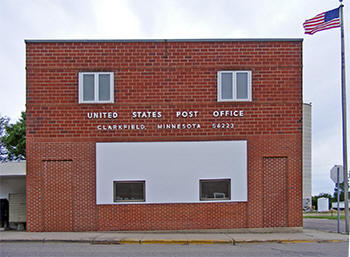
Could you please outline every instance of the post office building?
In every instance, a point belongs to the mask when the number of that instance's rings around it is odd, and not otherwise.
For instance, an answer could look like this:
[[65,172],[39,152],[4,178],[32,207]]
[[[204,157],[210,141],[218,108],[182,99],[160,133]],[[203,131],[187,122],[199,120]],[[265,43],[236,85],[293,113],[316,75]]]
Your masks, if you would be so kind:
[[176,230],[266,230],[272,229],[299,230],[302,225],[302,39],[192,39],[188,40],[26,40],[27,185],[27,231],[153,231]]

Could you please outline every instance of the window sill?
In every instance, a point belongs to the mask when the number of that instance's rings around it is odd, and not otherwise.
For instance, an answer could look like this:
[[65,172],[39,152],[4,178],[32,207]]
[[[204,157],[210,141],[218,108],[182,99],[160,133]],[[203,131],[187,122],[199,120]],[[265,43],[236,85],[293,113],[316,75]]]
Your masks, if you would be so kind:
[[126,203],[131,202],[129,203],[140,202],[145,202],[145,200],[117,200],[113,202],[118,203]]
[[79,104],[112,104],[115,102],[111,101],[106,102],[108,101],[104,102],[79,102]]
[[232,199],[226,198],[201,198],[200,201],[229,201]]

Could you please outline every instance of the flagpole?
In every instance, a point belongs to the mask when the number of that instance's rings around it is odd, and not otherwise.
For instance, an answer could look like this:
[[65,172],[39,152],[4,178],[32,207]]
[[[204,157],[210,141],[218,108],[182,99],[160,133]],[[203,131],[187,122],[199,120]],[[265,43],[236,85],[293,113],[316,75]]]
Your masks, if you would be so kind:
[[343,7],[342,0],[340,0],[341,6],[340,4],[340,8],[341,42],[341,77],[342,99],[342,119],[343,141],[343,162],[344,184],[344,202],[345,224],[345,231],[348,235],[349,231],[349,213],[348,190],[348,173],[347,138],[347,129],[346,98],[346,92],[345,69],[345,51],[344,34],[343,11]]

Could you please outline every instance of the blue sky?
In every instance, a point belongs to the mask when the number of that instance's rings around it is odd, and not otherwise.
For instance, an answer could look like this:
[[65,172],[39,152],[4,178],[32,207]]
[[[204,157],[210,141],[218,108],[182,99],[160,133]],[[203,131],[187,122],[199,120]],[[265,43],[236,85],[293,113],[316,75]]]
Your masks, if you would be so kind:
[[[312,119],[313,133],[312,144],[313,194],[324,192],[333,193],[334,184],[329,177],[329,171],[333,165],[342,163],[340,67],[340,29],[319,32],[312,36],[304,35],[302,23],[316,14],[339,7],[339,2],[335,0],[295,0],[291,1],[261,0],[240,1],[235,0],[69,0],[0,0],[0,77],[0,115],[6,115],[13,121],[18,119],[21,111],[25,109],[25,48],[24,39],[152,39],[215,38],[303,38],[303,102],[312,103]],[[344,0],[345,36],[350,35],[350,5]],[[349,64],[349,49],[346,49],[346,59]]]

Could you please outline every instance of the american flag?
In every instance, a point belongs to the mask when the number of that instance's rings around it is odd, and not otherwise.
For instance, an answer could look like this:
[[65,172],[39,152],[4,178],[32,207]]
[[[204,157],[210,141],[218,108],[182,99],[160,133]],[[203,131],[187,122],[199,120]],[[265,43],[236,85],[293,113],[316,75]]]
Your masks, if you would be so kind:
[[317,32],[324,30],[340,27],[340,18],[339,11],[340,7],[335,9],[331,10],[317,15],[313,18],[306,20],[303,24],[303,26],[305,30],[305,34],[311,34],[311,35]]

